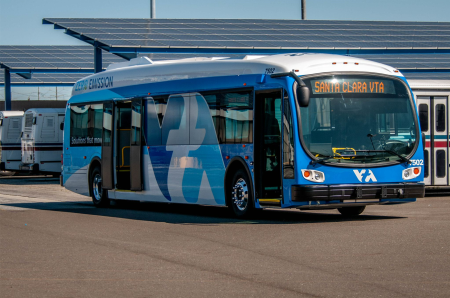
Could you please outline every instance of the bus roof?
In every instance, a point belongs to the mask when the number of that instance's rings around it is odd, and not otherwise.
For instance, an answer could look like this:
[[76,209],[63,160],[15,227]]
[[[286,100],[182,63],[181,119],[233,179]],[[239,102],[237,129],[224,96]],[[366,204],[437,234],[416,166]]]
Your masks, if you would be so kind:
[[24,112],[22,111],[0,111],[0,118],[8,117],[12,117],[23,116]]
[[106,71],[89,76],[77,82],[71,94],[76,95],[95,91],[127,86],[195,78],[244,75],[260,75],[268,73],[277,73],[295,71],[299,76],[331,72],[366,72],[403,77],[397,69],[383,64],[355,57],[327,54],[302,54],[296,53],[265,56],[255,56],[249,55],[242,59],[229,59],[225,57],[206,58],[202,57],[165,61],[154,62],[146,57],[141,57],[125,62],[110,65]]
[[27,110],[26,109],[25,113],[31,113],[35,114],[37,113],[41,114],[56,113],[65,113],[65,109],[63,108],[32,108]]
[[449,90],[450,88],[450,80],[408,80],[409,85],[412,89],[416,89],[445,90]]

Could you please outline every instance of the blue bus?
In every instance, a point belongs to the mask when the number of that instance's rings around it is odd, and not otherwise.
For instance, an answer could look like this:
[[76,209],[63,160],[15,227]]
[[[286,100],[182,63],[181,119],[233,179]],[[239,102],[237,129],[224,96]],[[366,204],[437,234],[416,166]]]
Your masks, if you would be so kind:
[[193,58],[169,61],[154,62],[145,57],[110,65],[106,71],[89,76],[77,82],[67,106],[64,129],[63,182],[67,189],[91,197],[96,207],[107,207],[111,200],[126,200],[227,206],[236,217],[243,217],[260,208],[337,209],[342,215],[353,216],[361,214],[367,205],[394,204],[413,202],[424,195],[423,172],[423,146],[414,98],[405,79],[399,71],[386,65],[346,56],[322,54],[284,54],[268,56],[247,56],[243,59],[213,58]]

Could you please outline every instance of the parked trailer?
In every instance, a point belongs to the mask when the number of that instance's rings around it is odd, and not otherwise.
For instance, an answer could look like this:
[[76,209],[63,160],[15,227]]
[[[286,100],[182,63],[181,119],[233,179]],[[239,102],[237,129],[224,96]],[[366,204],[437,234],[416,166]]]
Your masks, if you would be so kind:
[[450,194],[450,177],[449,172],[450,162],[450,149],[449,151],[450,139],[449,135],[450,129],[450,124],[449,120],[450,110],[450,80],[411,80],[409,82],[416,97],[421,128],[426,137],[426,145],[424,153],[424,179],[427,193],[431,193],[436,192],[440,194]]
[[22,152],[22,161],[19,167],[20,171],[28,171],[32,173],[37,173],[56,174],[61,173],[61,158],[63,146],[63,128],[62,124],[64,121],[65,109],[41,108],[43,109],[30,109],[25,112],[22,125],[23,131],[21,142]]
[[5,170],[12,171],[19,170],[19,166],[21,162],[21,142],[22,120],[24,112],[20,111],[0,111],[0,170]]

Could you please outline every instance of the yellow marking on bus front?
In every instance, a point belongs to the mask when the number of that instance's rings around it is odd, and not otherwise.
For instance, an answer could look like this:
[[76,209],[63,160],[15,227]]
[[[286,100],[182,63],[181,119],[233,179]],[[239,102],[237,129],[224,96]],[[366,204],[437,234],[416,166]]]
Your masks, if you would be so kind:
[[338,156],[334,156],[334,159],[353,159],[353,157],[342,157],[340,153],[338,153],[335,151],[341,150],[345,150],[347,151],[352,150],[354,153],[356,157],[356,150],[352,148],[332,148],[333,154]]

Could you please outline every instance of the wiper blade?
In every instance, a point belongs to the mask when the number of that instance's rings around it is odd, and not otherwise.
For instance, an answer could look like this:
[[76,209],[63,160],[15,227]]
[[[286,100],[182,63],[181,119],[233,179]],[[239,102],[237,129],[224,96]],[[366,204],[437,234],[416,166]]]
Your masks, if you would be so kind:
[[323,158],[315,160],[313,160],[309,163],[312,165],[314,165],[317,163],[321,163],[326,161],[330,159],[338,159],[340,160],[347,157],[350,159],[361,158],[376,157],[376,155],[353,155],[349,154],[351,155],[344,155],[328,156],[324,156]]
[[370,152],[377,153],[390,153],[397,156],[404,162],[411,164],[411,163],[410,159],[407,158],[392,150],[354,150],[357,152],[363,152],[372,153]]
[[334,158],[336,156],[324,156],[324,157],[320,159],[313,160],[309,163],[312,165],[315,165],[317,163],[321,163],[327,160]]

